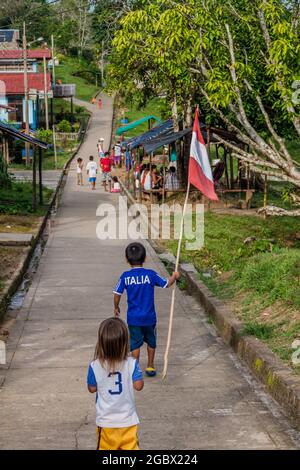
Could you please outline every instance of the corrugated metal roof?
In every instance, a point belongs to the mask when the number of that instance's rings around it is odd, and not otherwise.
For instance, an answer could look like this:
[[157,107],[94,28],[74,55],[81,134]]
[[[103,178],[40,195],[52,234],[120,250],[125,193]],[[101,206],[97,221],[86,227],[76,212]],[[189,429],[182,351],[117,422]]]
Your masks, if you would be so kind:
[[[47,59],[51,59],[51,50],[49,49],[31,49],[27,50],[27,58],[30,59],[43,59],[44,56]],[[3,59],[23,59],[23,50],[21,49],[9,50],[11,49],[6,49],[4,50],[0,50],[0,60]]]
[[173,131],[173,123],[172,119],[170,119],[154,127],[150,130],[146,132],[135,138],[131,139],[128,145],[130,149],[133,149],[145,144],[145,142],[149,141],[162,135]]
[[15,139],[29,142],[30,143],[41,148],[46,149],[50,146],[46,143],[29,135],[23,133],[13,127],[10,126],[0,121],[0,133],[11,136]]
[[[5,93],[8,94],[24,94],[24,77],[23,73],[0,73],[0,80],[5,83],[5,88],[6,86]],[[37,73],[29,72],[28,75],[28,89],[36,89],[40,91],[44,91],[44,73]],[[51,82],[50,73],[46,73],[47,83],[47,91],[51,90]]]
[[164,134],[156,138],[151,140],[144,143],[144,148],[147,154],[149,154],[153,152],[159,148],[165,145],[167,145],[176,141],[182,138],[186,135],[192,132],[192,128],[187,128],[180,132]]

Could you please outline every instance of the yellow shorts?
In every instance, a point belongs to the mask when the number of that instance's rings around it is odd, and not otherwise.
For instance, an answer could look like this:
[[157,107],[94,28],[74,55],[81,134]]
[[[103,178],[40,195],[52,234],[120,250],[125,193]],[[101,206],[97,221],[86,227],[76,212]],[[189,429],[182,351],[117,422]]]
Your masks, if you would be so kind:
[[97,450],[139,450],[139,447],[137,431],[138,428],[135,424],[134,426],[123,428],[102,428],[98,427],[96,432],[97,438]]

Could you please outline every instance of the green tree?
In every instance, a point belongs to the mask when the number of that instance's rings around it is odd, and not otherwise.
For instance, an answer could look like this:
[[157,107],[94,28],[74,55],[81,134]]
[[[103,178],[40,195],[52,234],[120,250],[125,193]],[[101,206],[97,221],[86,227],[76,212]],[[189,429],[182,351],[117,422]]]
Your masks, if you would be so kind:
[[45,0],[1,0],[0,13],[1,18],[0,27],[17,29],[22,30],[24,21],[26,22],[27,30],[27,39],[29,42],[39,37],[43,37],[46,41],[50,41],[51,29],[51,24],[52,6]]
[[[288,122],[298,137],[300,137],[299,107],[293,101],[293,85],[299,76],[299,61],[300,57],[299,38],[299,26],[296,20],[299,16],[299,11],[294,8],[297,2],[282,2],[278,0],[254,0],[250,2],[239,0],[226,0],[221,4],[215,0],[206,0],[201,15],[195,16],[194,20],[201,32],[202,44],[201,54],[195,61],[194,71],[199,75],[199,90],[229,130],[233,131],[249,150],[244,150],[233,144],[219,139],[233,150],[235,156],[249,165],[252,170],[266,175],[279,177],[300,187],[300,172],[288,151],[280,128],[282,123]],[[280,115],[281,119],[273,118],[275,114]]]
[[111,74],[114,86],[127,94],[137,90],[149,89],[153,92],[164,91],[171,97],[174,124],[180,108],[186,116],[190,115],[191,101],[196,94],[204,99],[205,107],[209,106],[215,118],[236,135],[243,144],[244,148],[224,139],[218,139],[233,151],[235,156],[250,166],[253,171],[272,176],[277,176],[300,187],[300,171],[287,150],[284,130],[289,127],[290,133],[300,137],[300,116],[296,89],[299,77],[299,1],[255,0],[249,2],[245,0],[188,0],[183,3],[179,0],[145,1],[142,9],[128,14],[121,21],[121,29],[117,32],[113,42],[114,52]]
[[112,86],[119,87],[127,95],[133,94],[141,99],[159,93],[166,92],[170,101],[174,127],[178,131],[180,109],[184,111],[186,124],[191,125],[191,105],[195,87],[194,74],[188,69],[192,59],[199,52],[200,42],[197,31],[192,30],[189,26],[189,16],[191,12],[191,6],[180,3],[158,0],[144,3],[143,8],[128,13],[121,21],[121,27],[117,32],[113,41],[114,52],[110,72]]

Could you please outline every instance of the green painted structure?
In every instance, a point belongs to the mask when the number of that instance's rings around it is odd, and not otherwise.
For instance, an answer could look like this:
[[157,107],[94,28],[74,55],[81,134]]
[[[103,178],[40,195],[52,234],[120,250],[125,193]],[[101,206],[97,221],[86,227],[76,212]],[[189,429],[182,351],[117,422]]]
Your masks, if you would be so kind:
[[158,122],[162,122],[160,121],[162,120],[152,115],[150,115],[137,120],[130,123],[126,125],[119,127],[116,132],[116,135],[121,135],[139,126],[148,121],[154,120]]

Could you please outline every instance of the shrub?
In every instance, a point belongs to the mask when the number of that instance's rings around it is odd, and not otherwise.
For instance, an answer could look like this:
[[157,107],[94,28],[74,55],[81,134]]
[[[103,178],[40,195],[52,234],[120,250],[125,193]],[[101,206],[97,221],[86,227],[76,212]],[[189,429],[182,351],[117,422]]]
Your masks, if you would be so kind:
[[77,106],[75,109],[76,114],[84,114],[86,111],[86,109],[82,106]]
[[81,125],[77,122],[73,124],[73,131],[75,132],[79,131],[80,126]]
[[6,163],[4,161],[2,155],[0,155],[0,187],[9,187],[11,183],[10,175],[9,175]]
[[38,139],[39,139],[49,144],[53,142],[53,134],[52,130],[40,129],[37,131],[37,135]]
[[72,130],[72,128],[70,122],[65,119],[61,121],[60,122],[57,126],[57,130],[60,132],[70,133]]
[[264,340],[269,339],[273,336],[275,327],[274,326],[274,325],[263,324],[256,322],[247,322],[244,327],[242,331],[242,335],[246,335],[255,336],[256,338]]

